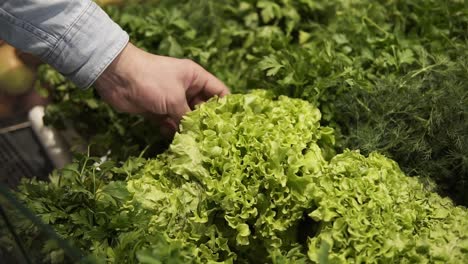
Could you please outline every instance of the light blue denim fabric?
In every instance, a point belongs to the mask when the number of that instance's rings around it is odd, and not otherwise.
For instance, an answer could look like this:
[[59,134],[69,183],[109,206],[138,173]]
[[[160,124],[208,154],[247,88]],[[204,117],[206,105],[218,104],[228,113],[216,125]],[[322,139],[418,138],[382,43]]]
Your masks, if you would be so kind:
[[37,55],[45,62],[51,65],[80,87],[89,87],[99,76],[128,43],[128,34],[112,21],[106,13],[92,1],[88,0],[0,0],[0,38],[21,50]]

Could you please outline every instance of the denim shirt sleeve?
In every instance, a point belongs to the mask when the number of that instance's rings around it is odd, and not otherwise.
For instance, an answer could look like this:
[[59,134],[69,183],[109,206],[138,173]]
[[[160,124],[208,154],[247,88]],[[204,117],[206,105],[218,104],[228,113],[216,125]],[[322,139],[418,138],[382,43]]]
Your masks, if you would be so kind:
[[19,49],[36,55],[62,73],[79,87],[89,87],[101,74],[127,44],[129,37],[117,24],[113,22],[105,12],[91,0],[0,0],[0,38],[6,41]]

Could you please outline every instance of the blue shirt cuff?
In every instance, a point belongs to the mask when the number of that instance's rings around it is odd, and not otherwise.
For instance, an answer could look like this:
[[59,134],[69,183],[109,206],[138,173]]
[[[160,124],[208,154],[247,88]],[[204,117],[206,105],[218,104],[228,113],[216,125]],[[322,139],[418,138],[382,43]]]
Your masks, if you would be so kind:
[[53,50],[45,60],[50,64],[57,69],[79,87],[84,88],[91,86],[102,73],[120,53],[127,44],[129,40],[128,34],[124,31],[98,6],[94,2],[90,2],[88,6],[81,13],[58,42]]

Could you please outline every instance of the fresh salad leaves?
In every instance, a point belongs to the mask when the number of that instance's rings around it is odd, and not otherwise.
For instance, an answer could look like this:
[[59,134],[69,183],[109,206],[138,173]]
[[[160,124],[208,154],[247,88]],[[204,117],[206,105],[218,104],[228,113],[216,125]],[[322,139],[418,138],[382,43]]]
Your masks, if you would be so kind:
[[[468,209],[461,207],[455,207],[451,201],[427,190],[417,179],[405,176],[395,162],[377,153],[365,157],[355,151],[347,151],[338,155],[329,155],[334,141],[333,129],[320,126],[321,113],[316,107],[305,101],[281,96],[275,100],[266,90],[244,95],[232,95],[211,100],[186,116],[182,122],[181,129],[167,151],[153,159],[131,158],[121,165],[86,157],[51,176],[50,183],[25,180],[19,188],[18,197],[41,218],[75,246],[98,260],[123,263],[296,263],[401,262],[424,263],[430,262],[459,263],[468,257]],[[27,225],[18,215],[17,230],[29,238],[28,245],[35,243],[43,247],[37,252],[39,259],[59,261],[64,252],[53,242],[39,243],[32,235],[41,230]],[[1,240],[11,246],[13,242],[4,236]]]
[[[121,7],[112,6],[105,8],[111,17],[128,32],[133,43],[144,49],[158,54],[189,58],[199,63],[220,78],[235,92],[244,93],[250,88],[262,87],[275,94],[301,98],[317,105],[323,115],[322,124],[334,127],[337,131],[337,152],[346,148],[361,149],[366,153],[379,151],[398,161],[406,173],[434,180],[439,186],[440,193],[449,196],[459,203],[466,205],[466,156],[463,151],[466,140],[466,100],[455,97],[466,98],[468,44],[468,7],[464,1],[454,0],[440,2],[421,0],[397,1],[327,1],[323,0],[279,1],[260,0],[210,1],[189,0],[179,1],[161,0],[157,1],[129,1]],[[160,152],[167,146],[157,134],[158,129],[139,118],[115,113],[91,91],[78,91],[57,73],[46,67],[40,74],[40,87],[54,87],[53,105],[48,108],[46,121],[53,126],[72,125],[85,140],[92,144],[91,153],[104,156],[110,150],[113,159],[124,160],[150,146],[146,152],[148,157]],[[429,123],[411,121],[404,116],[419,116]],[[385,92],[386,87],[398,87],[399,92]],[[400,115],[390,114],[394,110],[401,111]],[[368,116],[362,116],[363,108]]]

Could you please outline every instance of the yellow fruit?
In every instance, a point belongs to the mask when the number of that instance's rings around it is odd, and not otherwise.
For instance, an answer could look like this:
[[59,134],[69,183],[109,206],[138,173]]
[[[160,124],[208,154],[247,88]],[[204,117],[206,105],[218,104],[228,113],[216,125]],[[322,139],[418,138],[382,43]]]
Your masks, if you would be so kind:
[[123,2],[123,0],[96,0],[96,3],[102,7],[108,6],[111,5],[121,5]]
[[22,62],[16,55],[15,48],[7,44],[3,44],[5,45],[0,46],[0,91],[12,95],[18,95],[23,93],[27,91],[32,88],[35,80],[35,71]]

